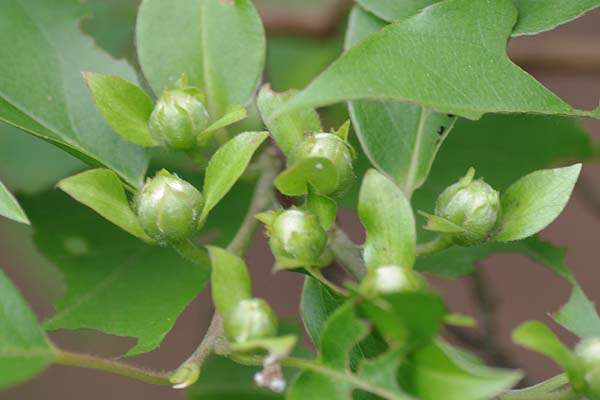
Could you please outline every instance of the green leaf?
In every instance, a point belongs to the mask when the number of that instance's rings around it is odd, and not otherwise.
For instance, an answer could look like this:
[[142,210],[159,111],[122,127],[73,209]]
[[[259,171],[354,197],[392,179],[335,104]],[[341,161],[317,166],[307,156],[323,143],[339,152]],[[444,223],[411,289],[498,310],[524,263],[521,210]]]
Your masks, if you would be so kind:
[[563,210],[569,199],[581,170],[581,163],[569,167],[537,171],[523,177],[514,183],[501,195],[502,213],[500,230],[493,240],[500,241],[510,241],[522,239],[537,233],[554,221]]
[[205,199],[205,203],[200,218],[203,222],[209,213],[223,198],[238,180],[245,170],[255,152],[268,136],[268,132],[244,132],[231,139],[225,144],[214,154],[209,163],[206,172],[203,193]]
[[13,386],[31,378],[45,369],[57,356],[56,352],[44,334],[35,316],[26,302],[15,287],[0,269],[0,329],[0,390]]
[[[549,30],[559,25],[570,21],[599,6],[600,0],[573,0],[569,1],[555,0],[540,1],[536,0],[513,0],[518,12],[518,21],[513,29],[512,36],[534,34]],[[389,22],[399,21],[409,17],[421,11],[426,7],[439,2],[441,0],[426,0],[417,2],[389,0],[358,0],[357,2],[366,10]]]
[[437,111],[476,119],[487,113],[532,113],[586,115],[591,113],[575,110],[510,61],[506,54],[506,43],[517,17],[517,12],[511,0],[488,0],[474,3],[470,0],[450,0],[430,6],[427,11],[392,25],[376,33],[345,53],[307,87],[277,110],[277,115],[302,107],[318,107],[350,100],[372,99],[412,102]]
[[58,191],[42,195],[23,199],[22,204],[28,212],[35,228],[34,239],[37,246],[46,257],[57,266],[64,277],[66,292],[57,302],[55,315],[45,321],[44,327],[49,330],[68,329],[93,329],[120,336],[129,336],[138,339],[137,344],[126,353],[131,356],[150,351],[159,345],[185,307],[208,284],[211,266],[194,264],[184,259],[171,249],[146,244],[115,227],[88,209]]
[[524,323],[514,330],[512,337],[515,343],[542,354],[550,358],[558,364],[563,370],[567,372],[572,384],[577,385],[578,382],[583,382],[583,377],[576,357],[558,338],[553,331],[544,324],[538,321],[529,321]]
[[373,300],[367,300],[358,306],[362,314],[374,324],[382,335],[393,340],[395,344],[406,350],[413,349],[430,341],[440,330],[446,313],[446,309],[441,298],[434,293],[422,292],[408,292],[384,296]]
[[552,29],[557,26],[574,19],[584,14],[584,13],[600,6],[600,1],[596,0],[572,0],[568,1],[554,0],[546,0],[542,2],[535,0],[513,0],[518,10],[519,16],[518,21],[513,30],[513,35],[534,34]]
[[81,203],[89,207],[108,220],[129,233],[147,242],[154,242],[143,230],[139,224],[137,217],[131,207],[127,198],[122,184],[114,172],[104,169],[93,169],[62,180],[57,184],[59,188]]
[[256,386],[254,382],[254,374],[259,372],[260,368],[241,365],[230,360],[228,358],[215,356],[210,358],[203,364],[201,377],[196,384],[189,389],[188,396],[189,400],[283,400],[284,396]]
[[[324,326],[319,345],[320,356],[318,361],[307,362],[311,367],[300,374],[292,384],[289,390],[287,399],[292,400],[318,399],[339,400],[346,400],[352,398],[352,393],[356,388],[389,400],[401,400],[411,398],[403,393],[396,382],[396,371],[401,360],[399,352],[392,350],[379,358],[362,364],[355,375],[350,369],[350,353],[368,332],[366,323],[358,319],[354,313],[352,302],[348,303],[336,310]],[[375,369],[380,372],[375,379],[374,373]],[[344,331],[344,335],[339,334]]]
[[280,192],[288,196],[299,196],[307,193],[309,184],[313,186],[320,192],[331,193],[338,187],[338,175],[334,165],[329,159],[318,157],[305,158],[288,168],[278,175],[275,181],[275,185]]
[[409,202],[401,190],[390,180],[375,170],[369,170],[363,180],[359,198],[358,213],[367,233],[367,237],[364,247],[364,257],[367,267],[377,267],[387,265],[394,265],[411,268],[415,261],[415,248],[416,236],[414,216]]
[[173,85],[184,72],[188,75],[190,85],[200,88],[208,98],[208,107],[213,117],[221,117],[229,106],[235,104],[246,104],[254,92],[260,80],[265,60],[265,37],[261,21],[251,1],[247,0],[218,1],[202,0],[189,0],[173,2],[166,2],[162,0],[144,0],[138,13],[137,30],[137,42],[138,54],[143,71],[155,93],[161,93],[164,89]]
[[502,391],[510,388],[521,379],[521,374],[516,371],[489,368],[472,362],[465,357],[458,357],[454,350],[442,342],[434,342],[418,351],[412,358],[410,372],[401,378],[401,382],[411,387],[415,397],[424,400],[476,400],[493,398]]
[[17,201],[14,197],[8,190],[0,180],[0,215],[20,223],[22,223],[30,225],[30,222],[25,213]]
[[115,131],[128,141],[146,147],[158,145],[151,136],[149,130],[148,122],[154,107],[151,99],[142,89],[122,78],[90,72],[85,72],[84,77],[97,109],[104,118]]
[[204,141],[208,141],[210,138],[212,133],[228,126],[242,120],[248,116],[247,110],[243,107],[239,105],[234,105],[229,107],[224,116],[211,124],[211,125],[199,134],[198,139],[199,144],[202,145]]
[[327,320],[336,309],[344,303],[343,299],[338,295],[331,291],[315,279],[307,275],[304,282],[300,306],[300,313],[306,330],[313,341],[317,345],[320,341],[322,329]]
[[309,184],[306,202],[307,209],[317,216],[322,227],[327,230],[332,226],[336,218],[337,208],[337,204],[334,200],[327,196],[319,194],[315,188],[310,185]]
[[225,316],[238,304],[243,300],[252,298],[252,291],[250,277],[245,262],[237,256],[221,248],[210,246],[209,250],[212,266],[211,281],[213,302],[221,315]]
[[290,156],[293,150],[304,138],[306,132],[321,132],[322,128],[319,116],[315,110],[310,108],[305,108],[274,118],[270,118],[274,111],[290,98],[298,92],[296,90],[292,90],[282,93],[277,93],[272,90],[269,85],[264,85],[259,92],[257,103],[262,119],[276,142],[286,156]]
[[147,165],[147,156],[144,150],[122,139],[112,131],[96,110],[81,77],[81,70],[94,70],[104,74],[120,76],[132,82],[136,82],[136,76],[132,68],[124,61],[117,61],[95,47],[92,40],[83,36],[77,28],[79,18],[86,13],[85,6],[80,3],[67,0],[49,2],[41,0],[9,0],[3,3],[3,11],[0,16],[0,58],[7,61],[0,66],[0,119],[58,146],[94,166],[104,166],[115,171],[126,181],[135,186],[140,185]]
[[[371,164],[391,177],[410,198],[415,189],[421,186],[427,178],[436,153],[456,121],[455,117],[434,112],[413,104],[381,101],[349,101],[349,108],[355,130],[363,149]],[[368,36],[384,27],[386,23],[357,7],[353,7],[346,35],[346,49],[351,48]],[[404,2],[393,2],[401,8],[412,7],[420,7],[421,1],[419,5]]]
[[572,292],[568,301],[559,311],[552,314],[553,318],[564,327],[572,332],[581,338],[592,337],[600,337],[600,320],[595,305],[587,297],[583,290],[578,285],[574,285]]

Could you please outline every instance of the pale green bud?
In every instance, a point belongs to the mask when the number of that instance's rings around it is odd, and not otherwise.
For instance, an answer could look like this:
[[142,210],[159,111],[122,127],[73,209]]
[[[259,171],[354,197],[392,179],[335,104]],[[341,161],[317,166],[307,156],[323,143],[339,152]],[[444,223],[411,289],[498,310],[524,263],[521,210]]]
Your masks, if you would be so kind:
[[255,298],[253,299],[243,300],[230,311],[228,315],[224,316],[224,329],[227,337],[232,341],[236,343],[244,343],[252,340],[276,336],[277,332],[277,318],[270,306],[264,300]]
[[382,295],[405,292],[412,292],[422,290],[424,286],[422,279],[411,269],[394,265],[387,265],[374,268],[370,268],[366,276],[363,280],[361,284],[364,293],[368,296],[373,296]]

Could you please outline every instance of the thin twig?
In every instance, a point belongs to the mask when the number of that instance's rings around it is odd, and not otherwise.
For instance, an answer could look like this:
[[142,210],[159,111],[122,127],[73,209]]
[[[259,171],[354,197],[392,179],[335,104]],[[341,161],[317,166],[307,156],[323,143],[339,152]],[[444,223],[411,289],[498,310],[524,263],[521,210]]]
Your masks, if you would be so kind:
[[353,242],[341,228],[334,224],[329,233],[329,244],[330,248],[333,253],[336,260],[346,271],[356,279],[360,281],[366,274],[367,270],[362,257],[360,247]]

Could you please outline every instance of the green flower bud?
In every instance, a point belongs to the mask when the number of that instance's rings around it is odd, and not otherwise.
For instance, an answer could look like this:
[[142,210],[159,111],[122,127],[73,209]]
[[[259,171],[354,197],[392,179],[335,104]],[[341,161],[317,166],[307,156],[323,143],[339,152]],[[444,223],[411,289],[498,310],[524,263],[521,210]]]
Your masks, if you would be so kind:
[[494,233],[501,211],[499,193],[481,179],[473,180],[475,170],[471,167],[466,176],[444,190],[437,199],[435,214],[446,219],[463,228],[464,232],[450,234],[455,244],[468,246],[484,242]]
[[135,200],[135,206],[140,225],[149,236],[161,242],[176,242],[190,237],[197,232],[198,228],[199,217],[204,203],[202,195],[194,186],[163,169],[153,179],[148,179]]
[[268,228],[270,239],[269,241],[272,252],[276,258],[281,259],[295,260],[308,265],[314,266],[321,265],[319,261],[326,248],[328,240],[327,234],[320,224],[318,219],[312,212],[296,209],[289,209],[276,214],[273,218]]
[[289,160],[290,164],[293,164],[304,159],[312,157],[319,157],[328,159],[335,166],[338,176],[338,186],[331,192],[322,194],[327,195],[342,192],[350,186],[354,177],[352,161],[353,161],[352,151],[348,143],[338,136],[331,133],[318,133],[308,135],[294,150]]
[[197,89],[189,87],[184,87],[185,83],[178,83],[176,90],[166,90],[156,104],[149,121],[149,129],[152,136],[159,144],[173,150],[190,150],[196,147],[197,136],[208,127],[210,122],[208,113],[202,101],[202,98]]
[[411,269],[393,265],[387,265],[369,269],[367,275],[362,281],[361,286],[365,295],[372,297],[379,295],[383,295],[411,291],[421,291],[424,287],[424,283],[420,276]]
[[586,395],[592,400],[600,400],[600,338],[598,337],[584,339],[575,347],[575,353],[578,358],[584,373],[584,377],[586,384]]
[[277,332],[277,318],[270,306],[263,299],[256,299],[243,300],[230,311],[228,315],[224,316],[224,329],[227,337],[232,341],[236,343],[244,343],[252,340],[276,336]]

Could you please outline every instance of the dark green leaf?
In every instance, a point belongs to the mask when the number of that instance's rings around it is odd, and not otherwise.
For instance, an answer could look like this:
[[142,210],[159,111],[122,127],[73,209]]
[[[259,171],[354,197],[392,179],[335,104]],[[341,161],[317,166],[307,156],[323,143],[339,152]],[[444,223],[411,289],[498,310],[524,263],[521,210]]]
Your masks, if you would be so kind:
[[216,152],[211,159],[207,167],[204,185],[203,194],[205,198],[205,202],[200,219],[202,221],[206,218],[209,213],[222,199],[238,180],[245,170],[255,152],[268,136],[268,132],[244,132],[231,139]]
[[57,304],[56,314],[45,322],[45,328],[52,330],[89,328],[120,336],[130,336],[138,339],[137,344],[126,354],[130,356],[153,350],[159,345],[187,304],[205,287],[209,280],[209,265],[192,264],[168,248],[148,245],[122,231],[61,193],[54,192],[32,198],[25,198],[22,202],[29,214],[35,229],[34,239],[41,252],[57,266],[64,276],[66,292]]
[[35,316],[18,291],[2,271],[0,271],[0,391],[29,379],[42,371],[56,358],[57,354],[41,329]]
[[600,320],[594,303],[589,300],[583,291],[578,285],[574,285],[572,292],[568,301],[560,310],[552,315],[555,320],[563,326],[581,338],[592,337],[600,337]]
[[142,229],[135,214],[132,209],[126,196],[123,186],[114,172],[106,169],[90,170],[62,180],[58,183],[58,187],[75,199],[85,205],[89,207],[108,220],[131,234],[148,242],[153,241]]
[[[349,108],[355,130],[364,151],[373,165],[390,176],[404,191],[408,197],[425,182],[438,149],[456,121],[455,117],[430,111],[417,105],[397,102],[373,101],[349,101]],[[384,27],[386,23],[357,7],[353,7],[346,35],[346,48],[351,48],[371,34]],[[408,7],[406,2],[394,2],[402,7]]]
[[262,119],[280,148],[287,157],[291,155],[292,151],[304,138],[306,132],[321,132],[322,128],[319,116],[315,110],[310,108],[304,108],[288,114],[275,118],[271,118],[271,114],[286,101],[298,92],[293,90],[282,93],[277,93],[271,90],[270,86],[266,85],[260,89],[257,103]]
[[210,246],[209,250],[212,266],[211,280],[212,296],[215,306],[221,315],[225,316],[237,305],[243,300],[252,298],[252,291],[250,277],[245,262],[237,256],[217,247]]
[[563,114],[583,115],[588,113],[575,110],[510,61],[506,55],[506,44],[517,18],[517,11],[511,0],[490,0],[475,2],[468,0],[448,0],[429,7],[428,11],[392,25],[372,35],[343,55],[307,87],[278,110],[282,114],[301,107],[317,107],[349,100],[374,99],[412,102],[437,111],[476,119],[489,112]]
[[106,75],[90,72],[85,72],[84,77],[92,97],[98,110],[113,129],[124,138],[133,143],[143,146],[153,146],[157,144],[151,136],[149,130],[148,122],[153,109],[153,102],[145,92],[133,83],[119,77]]
[[510,241],[523,239],[539,232],[557,218],[567,204],[581,170],[581,163],[569,167],[536,171],[521,178],[510,186],[501,196],[502,212],[500,230],[492,239],[498,241]]
[[472,362],[465,357],[458,357],[450,347],[442,342],[433,342],[414,354],[410,368],[410,372],[401,378],[402,383],[410,386],[414,395],[418,398],[424,400],[477,400],[493,398],[502,391],[510,388],[520,380],[521,374],[516,371],[489,368]]
[[414,216],[409,202],[402,191],[390,180],[375,170],[369,170],[365,176],[361,187],[358,210],[360,218],[367,232],[367,237],[364,247],[364,257],[367,267],[376,267],[388,265],[395,265],[408,268],[412,267],[415,261],[415,245],[416,237]]
[[186,72],[190,85],[200,88],[207,96],[209,109],[214,117],[221,117],[229,106],[235,104],[246,104],[256,89],[262,73],[265,56],[265,38],[261,21],[251,1],[247,0],[216,1],[206,0],[188,0],[175,2],[159,0],[144,0],[139,10],[137,26],[137,42],[138,54],[143,71],[154,91],[158,94],[175,83]]
[[0,16],[0,59],[5,60],[0,67],[0,119],[52,143],[95,166],[102,165],[115,171],[130,184],[137,185],[141,183],[147,164],[147,157],[144,150],[122,139],[112,131],[96,110],[79,73],[83,70],[93,70],[105,74],[120,76],[132,82],[137,81],[133,70],[125,61],[117,61],[94,47],[92,40],[83,36],[77,29],[78,20],[85,12],[84,6],[77,2],[62,0],[50,2],[39,0],[9,0],[3,3],[3,10]]
[[315,344],[319,343],[323,326],[331,314],[343,303],[343,299],[325,287],[314,278],[307,276],[304,282],[300,307],[301,316],[305,327],[309,335]]
[[0,215],[20,223],[31,224],[25,213],[17,201],[14,197],[8,190],[0,180]]

